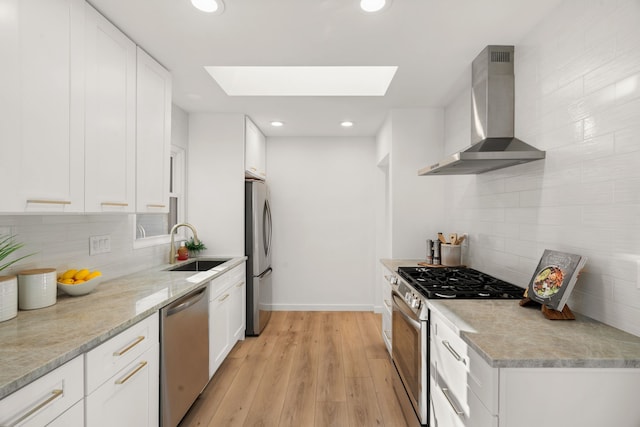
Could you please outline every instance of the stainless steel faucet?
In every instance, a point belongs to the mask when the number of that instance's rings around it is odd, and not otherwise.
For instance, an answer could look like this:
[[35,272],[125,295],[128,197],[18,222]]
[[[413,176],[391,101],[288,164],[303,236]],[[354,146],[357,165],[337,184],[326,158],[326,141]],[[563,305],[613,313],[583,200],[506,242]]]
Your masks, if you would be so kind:
[[170,246],[169,263],[173,265],[176,261],[176,251],[174,239],[175,235],[175,232],[179,227],[184,226],[190,228],[193,233],[194,244],[198,244],[199,240],[197,236],[197,232],[194,226],[188,223],[180,223],[173,226],[170,232]]

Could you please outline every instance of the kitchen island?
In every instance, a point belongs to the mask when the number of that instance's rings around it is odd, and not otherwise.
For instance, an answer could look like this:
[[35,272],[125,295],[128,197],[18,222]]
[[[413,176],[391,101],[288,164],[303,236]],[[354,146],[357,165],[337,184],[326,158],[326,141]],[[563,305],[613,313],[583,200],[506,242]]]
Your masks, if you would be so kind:
[[208,272],[178,271],[167,271],[170,265],[163,265],[134,274],[104,281],[90,294],[77,297],[58,295],[57,303],[47,308],[19,312],[16,318],[0,323],[0,399],[8,395],[80,355],[94,348],[135,324],[155,313],[164,306],[243,263],[247,257],[242,256],[233,258]]

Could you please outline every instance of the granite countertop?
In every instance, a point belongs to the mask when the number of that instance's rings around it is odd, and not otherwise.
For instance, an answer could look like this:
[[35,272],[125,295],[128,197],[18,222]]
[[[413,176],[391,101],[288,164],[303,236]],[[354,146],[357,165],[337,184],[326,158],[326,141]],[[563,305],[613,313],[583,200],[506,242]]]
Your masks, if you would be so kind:
[[[521,307],[518,300],[449,300],[437,299],[428,301],[430,309],[439,311],[459,333],[462,339],[482,357],[492,367],[516,368],[523,367],[620,368],[640,368],[640,338],[575,312],[576,321],[546,320],[539,308]],[[396,260],[382,259],[381,264],[395,272],[398,266],[414,266],[422,260]]]
[[0,323],[0,399],[114,336],[157,311],[162,307],[242,263],[247,258],[243,256],[234,258],[206,272],[180,271],[166,271],[171,265],[163,265],[144,271],[110,280],[104,280],[91,294],[75,297],[59,294],[55,305],[37,310],[19,311],[17,317]]

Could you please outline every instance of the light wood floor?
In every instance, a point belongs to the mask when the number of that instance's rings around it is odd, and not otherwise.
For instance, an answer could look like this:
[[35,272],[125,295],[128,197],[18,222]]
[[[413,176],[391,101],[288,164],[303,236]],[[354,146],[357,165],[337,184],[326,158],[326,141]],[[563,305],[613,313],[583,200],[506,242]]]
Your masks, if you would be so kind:
[[381,316],[368,312],[274,312],[270,322],[259,337],[249,337],[236,345],[181,423],[179,427],[278,426],[315,427],[335,426],[340,427],[373,426],[406,427],[405,421],[394,393],[391,380],[391,362],[381,336]]

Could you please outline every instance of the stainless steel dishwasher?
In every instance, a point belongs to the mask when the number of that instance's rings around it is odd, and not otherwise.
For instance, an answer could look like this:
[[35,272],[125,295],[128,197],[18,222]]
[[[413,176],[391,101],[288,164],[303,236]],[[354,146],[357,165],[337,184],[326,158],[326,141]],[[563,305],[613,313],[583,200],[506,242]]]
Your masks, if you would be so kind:
[[179,423],[208,382],[209,346],[209,314],[208,287],[204,286],[192,292],[164,307],[160,311],[161,350],[160,359],[160,393],[161,427],[176,427]]

